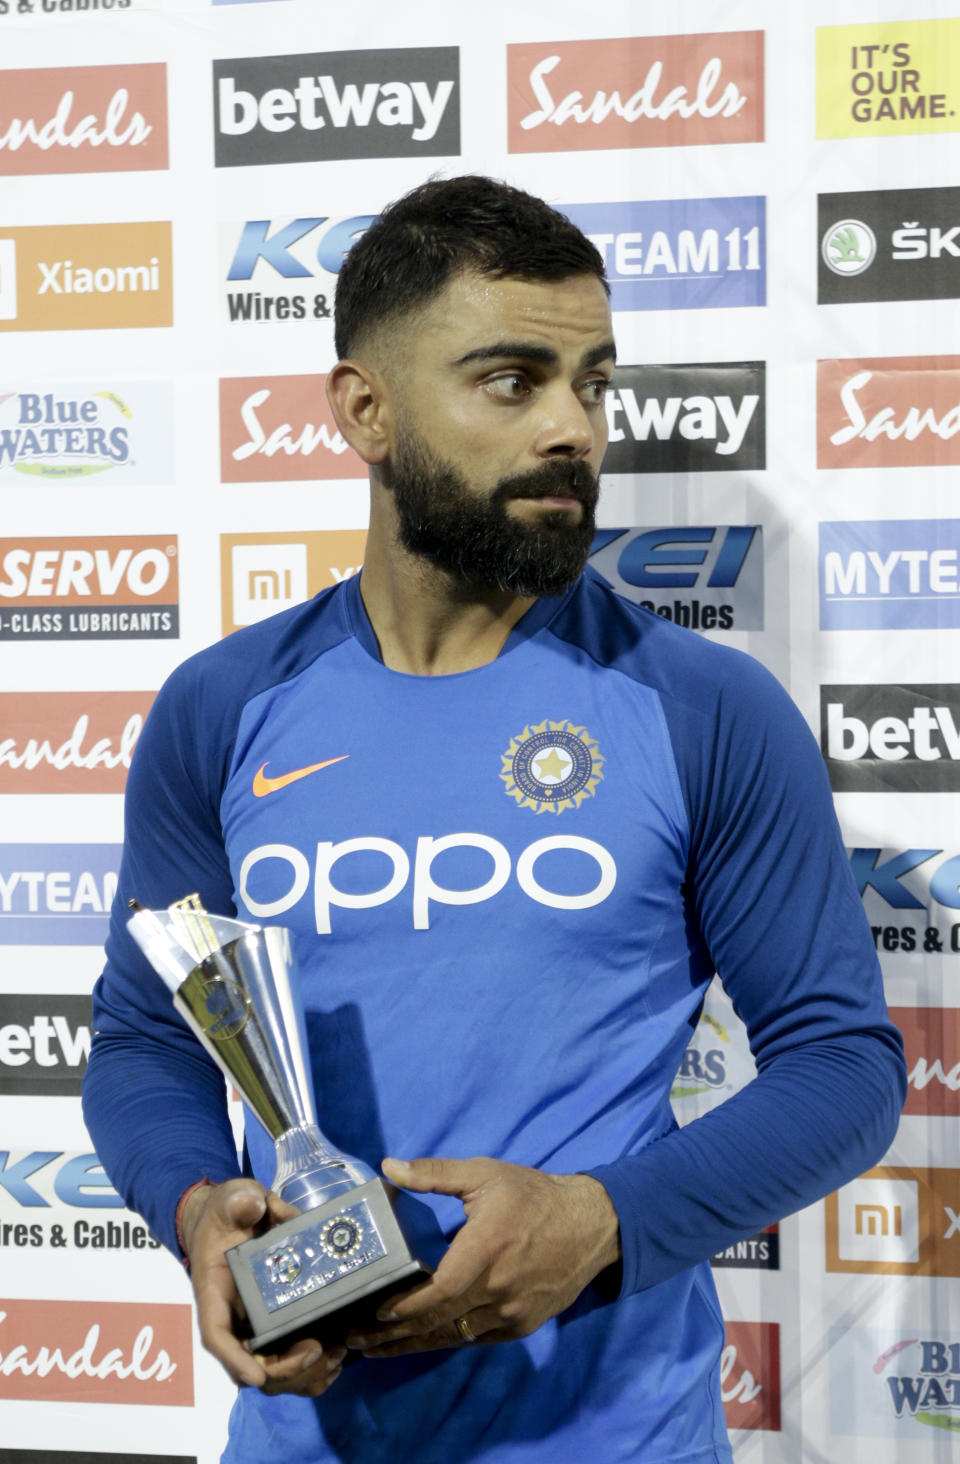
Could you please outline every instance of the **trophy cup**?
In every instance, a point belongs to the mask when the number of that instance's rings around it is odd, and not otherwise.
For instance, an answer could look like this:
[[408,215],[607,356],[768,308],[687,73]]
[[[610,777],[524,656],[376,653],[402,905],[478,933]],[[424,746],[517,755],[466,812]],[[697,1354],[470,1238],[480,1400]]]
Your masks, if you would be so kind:
[[263,927],[209,914],[194,894],[162,911],[146,911],[133,900],[129,931],[171,992],[176,1009],[276,1143],[276,1171],[270,1188],[301,1213],[225,1253],[253,1334],[249,1345],[253,1351],[274,1350],[276,1342],[308,1336],[329,1342],[340,1341],[350,1327],[370,1321],[385,1296],[431,1273],[415,1256],[396,1218],[389,1188],[367,1165],[336,1150],[317,1127],[303,1014],[293,980],[294,964],[289,932],[281,927]]

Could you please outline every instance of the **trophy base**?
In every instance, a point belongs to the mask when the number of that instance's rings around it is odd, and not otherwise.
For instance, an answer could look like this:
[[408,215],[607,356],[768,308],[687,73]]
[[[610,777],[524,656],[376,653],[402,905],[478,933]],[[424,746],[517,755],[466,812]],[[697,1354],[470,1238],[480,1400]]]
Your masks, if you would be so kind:
[[251,1351],[275,1350],[278,1343],[288,1346],[304,1335],[330,1346],[340,1342],[351,1328],[371,1323],[380,1304],[392,1293],[431,1274],[411,1250],[397,1222],[386,1185],[377,1177],[226,1252],[226,1256],[252,1332]]

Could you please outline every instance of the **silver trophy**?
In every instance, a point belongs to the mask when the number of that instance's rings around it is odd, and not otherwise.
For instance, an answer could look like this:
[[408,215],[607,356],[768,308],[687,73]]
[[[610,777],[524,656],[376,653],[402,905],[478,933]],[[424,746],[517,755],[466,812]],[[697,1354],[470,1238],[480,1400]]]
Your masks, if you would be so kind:
[[330,1342],[340,1341],[350,1327],[369,1321],[386,1295],[430,1274],[412,1252],[394,1213],[396,1195],[367,1165],[334,1149],[317,1126],[302,1006],[298,998],[289,932],[280,926],[266,928],[207,913],[194,895],[163,911],[148,911],[131,901],[130,933],[172,993],[174,1006],[276,1143],[276,1171],[270,1188],[302,1213],[227,1251],[227,1259],[252,1331],[251,1350],[275,1350],[275,1343],[306,1335]]

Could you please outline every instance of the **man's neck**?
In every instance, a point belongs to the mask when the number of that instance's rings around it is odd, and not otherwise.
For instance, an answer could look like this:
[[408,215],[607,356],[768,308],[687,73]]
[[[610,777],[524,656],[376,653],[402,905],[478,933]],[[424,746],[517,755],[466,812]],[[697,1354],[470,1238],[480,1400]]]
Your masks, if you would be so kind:
[[360,593],[385,665],[394,671],[423,676],[447,675],[474,669],[495,660],[514,626],[535,602],[535,597],[521,597],[506,591],[462,587],[450,576],[408,553],[382,552],[374,535],[370,537],[360,578]]

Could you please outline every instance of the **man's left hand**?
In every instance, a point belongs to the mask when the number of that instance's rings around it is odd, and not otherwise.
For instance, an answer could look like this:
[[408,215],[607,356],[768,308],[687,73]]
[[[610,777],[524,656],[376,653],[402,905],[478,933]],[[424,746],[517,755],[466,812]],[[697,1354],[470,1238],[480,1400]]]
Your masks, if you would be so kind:
[[410,1191],[459,1196],[467,1217],[433,1275],[413,1289],[390,1298],[377,1315],[382,1326],[348,1334],[347,1345],[369,1357],[385,1357],[438,1348],[467,1345],[472,1339],[486,1344],[524,1337],[573,1303],[585,1286],[620,1255],[617,1215],[603,1185],[585,1174],[558,1175],[486,1158],[459,1160],[432,1158],[409,1161],[384,1160],[383,1171],[389,1181]]

